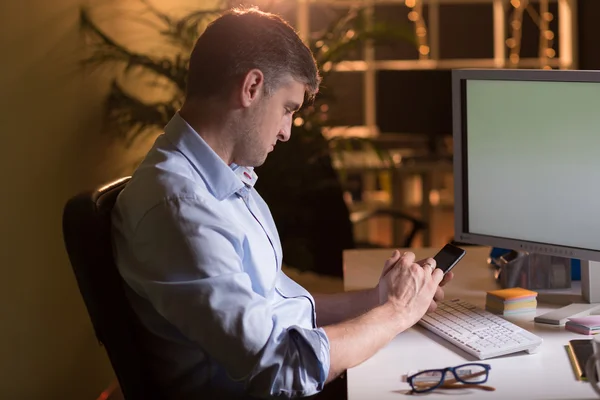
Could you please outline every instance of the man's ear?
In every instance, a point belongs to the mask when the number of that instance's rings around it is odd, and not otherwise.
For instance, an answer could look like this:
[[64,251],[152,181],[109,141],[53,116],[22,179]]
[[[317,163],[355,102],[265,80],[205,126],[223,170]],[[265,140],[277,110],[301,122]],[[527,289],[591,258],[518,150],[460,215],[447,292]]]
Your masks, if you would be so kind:
[[257,101],[260,96],[263,89],[264,83],[264,74],[258,69],[251,69],[245,76],[243,81],[240,102],[245,107],[249,107],[253,103]]

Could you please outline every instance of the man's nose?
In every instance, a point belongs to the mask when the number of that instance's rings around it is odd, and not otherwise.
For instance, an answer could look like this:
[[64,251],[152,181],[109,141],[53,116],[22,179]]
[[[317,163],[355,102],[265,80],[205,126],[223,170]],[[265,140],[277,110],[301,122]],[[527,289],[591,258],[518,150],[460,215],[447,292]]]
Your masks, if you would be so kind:
[[280,130],[278,136],[278,140],[285,142],[289,140],[291,135],[291,123],[289,126],[285,126],[281,129]]

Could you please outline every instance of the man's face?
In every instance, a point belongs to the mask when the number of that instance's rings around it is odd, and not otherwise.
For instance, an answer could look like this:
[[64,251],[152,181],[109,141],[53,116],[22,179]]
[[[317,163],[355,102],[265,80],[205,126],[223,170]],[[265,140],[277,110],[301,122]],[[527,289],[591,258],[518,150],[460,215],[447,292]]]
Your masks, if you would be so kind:
[[305,84],[292,79],[282,84],[269,96],[262,94],[258,102],[253,107],[247,128],[242,134],[242,138],[240,142],[239,160],[238,164],[246,166],[259,166],[263,164],[269,152],[273,150],[278,140],[286,142],[290,138],[293,115],[301,106],[304,98],[305,90]]

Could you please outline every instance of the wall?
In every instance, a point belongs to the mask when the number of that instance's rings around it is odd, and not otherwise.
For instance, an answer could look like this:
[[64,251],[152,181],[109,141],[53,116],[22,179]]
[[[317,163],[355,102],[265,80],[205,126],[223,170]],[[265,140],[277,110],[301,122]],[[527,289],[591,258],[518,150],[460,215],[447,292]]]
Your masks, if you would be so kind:
[[0,248],[2,276],[0,280],[0,397],[7,399],[95,399],[113,377],[105,354],[96,341],[63,246],[61,226],[62,207],[70,196],[85,188],[92,187],[123,174],[133,157],[117,143],[112,143],[109,136],[101,134],[101,99],[107,88],[107,81],[99,74],[83,73],[76,63],[82,52],[82,43],[78,25],[79,0],[20,0],[0,3],[0,124],[1,140],[0,175],[3,187],[0,210]]
[[[137,143],[135,148],[126,150],[101,131],[101,104],[109,83],[107,73],[84,71],[77,64],[85,48],[78,26],[79,7],[84,0],[22,0],[0,2],[0,126],[1,138],[0,177],[3,187],[0,203],[0,269],[0,397],[4,399],[95,399],[114,377],[103,349],[98,346],[63,245],[61,225],[62,209],[68,198],[85,188],[90,188],[129,172],[132,164],[147,148],[150,142]],[[124,22],[129,17],[139,16],[139,0],[88,0],[95,9],[102,7],[99,17],[120,36],[144,44],[144,33],[136,33],[133,26]],[[152,0],[155,7],[177,13],[199,5],[197,0]],[[210,2],[202,1],[202,6],[210,6]]]
[[61,232],[61,217],[62,207],[67,198],[79,190],[115,176],[117,171],[103,168],[111,163],[101,161],[110,147],[106,138],[99,135],[101,83],[98,78],[87,77],[77,71],[76,58],[80,52],[80,42],[77,24],[78,0],[27,0],[0,3],[0,50],[2,60],[0,78],[0,127],[2,146],[0,161],[0,173],[3,187],[0,211],[1,235],[0,247],[2,275],[0,282],[0,384],[3,399],[94,399],[110,380],[112,375],[103,350],[97,345],[63,247]]
[[579,49],[579,69],[600,69],[600,53],[598,50],[598,44],[600,36],[598,25],[598,20],[600,17],[600,1],[596,0],[579,0],[578,5],[578,35],[579,41],[578,45]]

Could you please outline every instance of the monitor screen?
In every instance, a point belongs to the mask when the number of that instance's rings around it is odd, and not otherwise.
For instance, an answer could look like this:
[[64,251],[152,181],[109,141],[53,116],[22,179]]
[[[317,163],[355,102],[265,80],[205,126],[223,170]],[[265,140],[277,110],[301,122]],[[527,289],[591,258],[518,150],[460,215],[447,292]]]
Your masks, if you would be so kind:
[[600,72],[593,75],[578,74],[574,71],[492,71],[471,75],[467,70],[462,79],[455,81],[459,97],[455,97],[455,134],[458,143],[455,152],[458,180],[457,193],[460,192],[457,217],[457,235],[478,237],[481,244],[518,249],[517,243],[536,243],[535,251],[546,253],[599,259],[600,251]]

